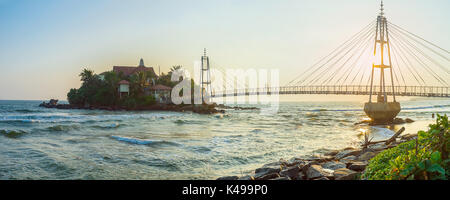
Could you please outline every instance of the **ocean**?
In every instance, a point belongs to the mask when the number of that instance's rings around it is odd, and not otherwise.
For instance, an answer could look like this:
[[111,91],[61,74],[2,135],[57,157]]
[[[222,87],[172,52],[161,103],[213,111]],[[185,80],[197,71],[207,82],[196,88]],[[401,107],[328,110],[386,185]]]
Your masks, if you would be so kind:
[[363,102],[280,102],[278,113],[273,115],[260,115],[258,110],[236,110],[228,109],[225,114],[203,115],[193,113],[145,111],[136,112],[120,111],[71,110],[46,109],[37,106],[43,101],[0,101],[0,179],[190,179],[215,179],[221,176],[234,175],[245,175],[264,164],[295,157],[319,154],[332,150],[358,145],[363,138],[363,133],[367,132],[376,140],[386,139],[393,135],[395,131],[405,125],[406,133],[414,133],[421,129],[426,130],[428,124],[433,122],[432,113],[450,114],[450,103],[449,99],[415,98],[401,102],[403,111],[397,117],[414,119],[414,123],[391,126],[370,126],[366,124],[354,125],[367,117],[362,110]]

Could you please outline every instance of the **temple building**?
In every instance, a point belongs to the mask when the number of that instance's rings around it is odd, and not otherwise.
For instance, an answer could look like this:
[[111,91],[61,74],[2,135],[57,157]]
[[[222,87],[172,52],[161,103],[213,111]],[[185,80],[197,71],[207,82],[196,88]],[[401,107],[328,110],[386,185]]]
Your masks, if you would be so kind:
[[137,67],[129,66],[113,66],[113,71],[117,73],[118,74],[122,73],[125,76],[129,76],[134,74],[138,72],[150,72],[156,77],[157,77],[156,73],[154,71],[153,67],[146,67],[142,58],[141,58],[138,66]]
[[[151,95],[155,97],[156,102],[161,103],[171,103],[170,97],[172,88],[167,86],[155,83],[158,78],[157,74],[154,71],[153,67],[146,67],[142,58],[141,58],[138,66],[134,67],[135,66],[113,66],[113,71],[128,80],[123,80],[119,81],[119,85],[118,90],[120,98],[130,95],[130,82],[128,81],[130,76],[139,72],[150,72],[152,78],[149,77],[147,78],[144,90],[145,95]],[[105,76],[106,72],[99,74],[100,80],[105,80]]]

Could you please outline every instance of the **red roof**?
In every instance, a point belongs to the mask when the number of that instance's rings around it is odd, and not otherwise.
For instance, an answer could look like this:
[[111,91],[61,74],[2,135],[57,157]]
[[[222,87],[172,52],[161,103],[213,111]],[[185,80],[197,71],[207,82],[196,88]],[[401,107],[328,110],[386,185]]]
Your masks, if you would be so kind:
[[121,80],[119,83],[119,85],[129,85],[129,82],[125,80]]
[[125,76],[129,76],[135,73],[140,72],[145,72],[149,71],[153,73],[156,77],[156,75],[152,67],[147,67],[141,66],[137,67],[121,66],[113,66],[113,71],[119,74],[121,71]]
[[158,84],[153,86],[149,89],[154,90],[170,90],[173,88],[164,85]]

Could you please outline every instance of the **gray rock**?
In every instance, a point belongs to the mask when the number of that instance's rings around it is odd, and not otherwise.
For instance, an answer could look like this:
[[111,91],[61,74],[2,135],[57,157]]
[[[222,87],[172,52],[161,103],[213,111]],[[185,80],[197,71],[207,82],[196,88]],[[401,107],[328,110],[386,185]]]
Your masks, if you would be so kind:
[[263,165],[261,168],[268,168],[279,167],[281,167],[279,168],[284,167],[285,161],[280,160],[280,161],[275,162]]
[[307,162],[300,158],[292,158],[290,159],[283,164],[287,167],[291,167],[295,165],[303,165],[303,166],[307,164]]
[[336,181],[337,180],[355,180],[357,176],[359,173],[355,171],[346,168],[342,168],[334,171],[333,175]]
[[330,173],[327,172],[323,170],[323,168],[319,165],[311,165],[306,171],[306,175],[307,179],[313,179],[326,176],[330,176]]
[[305,174],[302,172],[300,172],[294,180],[306,180]]
[[226,176],[224,177],[220,177],[217,179],[215,180],[237,180],[240,178],[237,176]]
[[252,176],[248,175],[244,176],[243,176],[238,179],[239,180],[254,180],[256,179]]
[[346,164],[338,161],[331,161],[327,162],[321,165],[323,167],[321,168],[327,169],[336,170],[334,169],[345,168],[346,166]]
[[276,177],[278,178],[269,179],[272,180],[280,180],[278,181],[285,180],[292,180],[290,178],[286,177]]
[[348,149],[350,150],[345,150],[340,152],[335,155],[336,160],[337,159],[341,159],[345,157],[351,156],[355,156],[361,153],[361,151],[360,150]]
[[352,162],[348,168],[351,170],[358,171],[362,171],[366,168],[367,164],[367,162],[354,162],[353,164]]
[[287,178],[293,179],[297,178],[298,174],[300,173],[301,169],[300,167],[296,165],[281,171],[280,174],[280,176],[285,177],[289,177]]
[[367,161],[376,156],[377,155],[373,152],[367,152],[363,154],[358,157],[358,160],[361,161]]
[[407,123],[413,123],[415,121],[409,118],[406,118],[405,121]]
[[255,180],[268,180],[280,177],[278,173],[270,173],[272,174],[268,174],[260,176],[255,175]]
[[333,151],[328,152],[323,155],[327,156],[335,156],[341,151],[337,150],[333,150]]
[[324,162],[329,161],[334,159],[334,157],[332,156],[327,156],[315,155],[311,155],[313,156],[308,156],[303,158],[303,160],[308,161]]
[[384,150],[388,148],[388,146],[387,146],[383,143],[379,143],[377,144],[371,145],[370,148],[371,149],[374,151],[380,151]]
[[327,180],[331,180],[329,178],[325,177],[321,177],[313,180],[317,180],[324,181]]
[[255,174],[264,174],[279,173],[282,169],[283,168],[279,165],[264,165],[264,166],[255,170]]

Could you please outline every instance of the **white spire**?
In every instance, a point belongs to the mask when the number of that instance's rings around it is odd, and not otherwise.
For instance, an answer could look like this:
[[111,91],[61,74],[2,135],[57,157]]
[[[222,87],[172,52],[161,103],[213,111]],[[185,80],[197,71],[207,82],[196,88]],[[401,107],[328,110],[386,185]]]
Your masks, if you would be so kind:
[[139,67],[145,67],[143,59],[141,58],[140,60]]
[[384,5],[382,0],[381,2],[380,15],[383,16],[384,14]]

